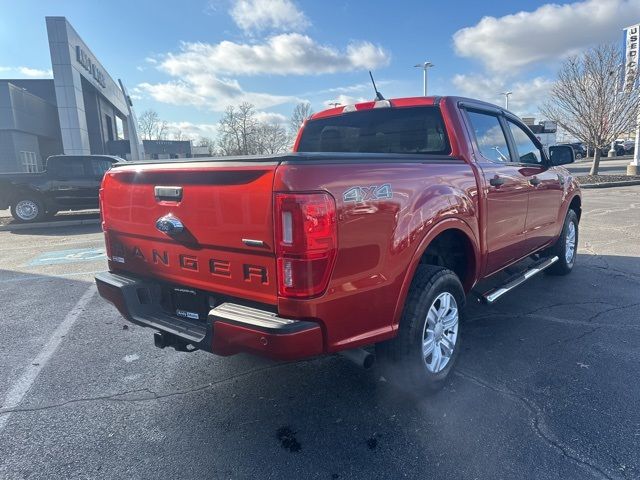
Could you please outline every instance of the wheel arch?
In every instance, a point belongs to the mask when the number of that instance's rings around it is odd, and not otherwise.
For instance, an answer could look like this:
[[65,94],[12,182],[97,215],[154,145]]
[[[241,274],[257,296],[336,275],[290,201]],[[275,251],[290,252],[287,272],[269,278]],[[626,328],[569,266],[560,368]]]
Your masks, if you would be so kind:
[[[466,293],[471,290],[479,277],[479,272],[481,267],[480,250],[478,242],[471,228],[463,220],[450,218],[441,221],[429,230],[416,249],[406,272],[395,309],[393,321],[394,330],[397,327],[403,311],[409,288],[417,270],[419,264],[429,264],[443,266],[451,269],[458,275]],[[461,248],[462,252],[456,252],[452,255],[443,255],[443,249],[447,247],[446,252],[451,253],[453,248]],[[431,263],[433,258],[439,258],[437,263]]]
[[[567,212],[569,210],[573,210],[575,211],[578,218],[578,221],[580,221],[581,217],[582,210],[581,206],[582,206],[581,198],[579,194],[575,194],[577,195],[574,195],[569,204]],[[565,214],[566,216],[566,211]]]

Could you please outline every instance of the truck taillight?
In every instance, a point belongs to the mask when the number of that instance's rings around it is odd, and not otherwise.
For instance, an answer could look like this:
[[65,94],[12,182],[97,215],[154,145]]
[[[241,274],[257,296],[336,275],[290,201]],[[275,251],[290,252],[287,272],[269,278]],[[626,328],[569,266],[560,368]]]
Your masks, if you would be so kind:
[[274,211],[276,238],[276,248],[278,275],[278,292],[281,297],[309,298],[322,294],[327,287],[336,256],[337,246],[336,208],[334,198],[326,193],[275,193]]

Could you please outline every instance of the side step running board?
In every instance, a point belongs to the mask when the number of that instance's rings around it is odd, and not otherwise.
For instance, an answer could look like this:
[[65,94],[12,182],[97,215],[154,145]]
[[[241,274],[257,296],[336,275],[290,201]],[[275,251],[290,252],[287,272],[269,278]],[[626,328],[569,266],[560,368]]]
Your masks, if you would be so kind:
[[488,304],[492,304],[503,295],[520,285],[529,279],[558,261],[558,256],[553,256],[555,257],[548,258],[535,263],[523,273],[509,279],[509,281],[502,286],[491,290],[482,295],[483,300]]

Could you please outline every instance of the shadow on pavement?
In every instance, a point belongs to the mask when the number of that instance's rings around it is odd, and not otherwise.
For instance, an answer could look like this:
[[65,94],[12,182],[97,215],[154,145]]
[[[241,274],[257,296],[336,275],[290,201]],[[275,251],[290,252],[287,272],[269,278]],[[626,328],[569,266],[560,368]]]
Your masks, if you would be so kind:
[[56,226],[28,229],[19,229],[6,231],[11,235],[28,236],[64,236],[83,235],[102,232],[101,225],[98,223],[91,223],[93,224],[79,225]]

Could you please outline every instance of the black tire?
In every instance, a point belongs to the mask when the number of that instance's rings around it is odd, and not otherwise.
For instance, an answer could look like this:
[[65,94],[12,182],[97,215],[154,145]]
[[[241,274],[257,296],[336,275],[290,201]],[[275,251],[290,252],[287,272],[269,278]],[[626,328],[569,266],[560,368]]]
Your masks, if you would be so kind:
[[44,217],[46,212],[45,210],[44,203],[36,197],[26,196],[21,196],[16,199],[11,206],[11,214],[15,220],[21,223],[33,223],[41,221]]
[[[554,245],[547,250],[547,255],[551,257],[558,256],[558,261],[544,271],[551,275],[566,275],[571,272],[575,264],[577,252],[579,233],[579,223],[577,215],[575,211],[570,209],[566,216],[560,236]],[[568,258],[567,251],[568,234],[570,229],[573,223],[575,233],[574,240],[574,246],[573,253],[570,259]]]
[[[465,294],[461,283],[455,273],[443,267],[428,265],[419,265],[409,290],[397,336],[392,340],[379,344],[376,349],[385,378],[390,382],[409,392],[421,394],[435,393],[444,386],[458,356],[460,349],[460,328],[465,299]],[[432,306],[437,309],[445,309],[445,305],[440,303],[440,295],[448,292],[455,301],[457,312],[456,334],[451,353],[444,367],[436,371],[427,365],[436,363],[434,356],[436,347],[442,353],[444,348],[438,343],[434,341],[433,353],[425,357],[423,353],[423,341],[429,337],[436,338],[438,333],[449,340],[449,346],[453,330],[430,328],[433,335],[425,330],[429,311]]]

